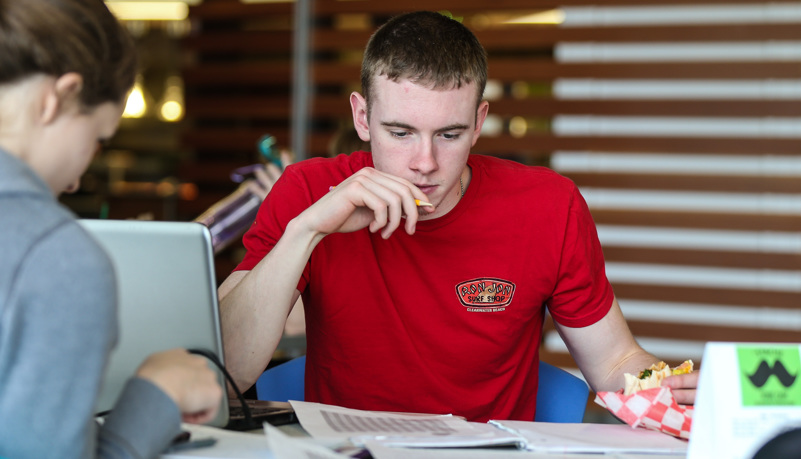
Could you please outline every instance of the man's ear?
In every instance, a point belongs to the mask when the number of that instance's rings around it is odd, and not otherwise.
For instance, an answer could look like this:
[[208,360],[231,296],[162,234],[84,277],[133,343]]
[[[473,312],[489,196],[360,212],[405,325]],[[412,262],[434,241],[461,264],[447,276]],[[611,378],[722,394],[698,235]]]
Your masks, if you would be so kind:
[[350,104],[351,104],[354,126],[360,138],[365,142],[369,142],[370,140],[369,125],[367,103],[366,99],[362,95],[357,92],[353,92],[350,97]]
[[489,105],[488,101],[481,101],[477,110],[476,115],[476,122],[472,136],[472,141],[471,145],[474,147],[480,135],[483,125],[488,113],[488,109]]
[[60,76],[54,82],[48,89],[43,102],[40,118],[42,123],[48,124],[55,120],[60,113],[69,108],[77,107],[80,102],[79,99],[83,84],[83,79],[81,75],[75,72],[71,72]]

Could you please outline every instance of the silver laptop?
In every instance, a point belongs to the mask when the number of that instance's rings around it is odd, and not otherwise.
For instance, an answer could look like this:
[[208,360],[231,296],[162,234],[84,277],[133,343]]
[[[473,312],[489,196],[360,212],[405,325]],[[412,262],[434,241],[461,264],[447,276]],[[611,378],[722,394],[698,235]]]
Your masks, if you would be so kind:
[[[80,222],[107,251],[115,266],[117,276],[119,303],[118,319],[120,332],[118,344],[112,352],[102,386],[96,412],[111,410],[125,383],[147,356],[155,352],[179,347],[209,350],[223,360],[214,264],[211,241],[208,229],[199,223],[122,220],[81,220]],[[222,427],[228,423],[228,397],[222,397],[219,415],[209,424]],[[210,366],[217,371],[221,386],[225,387],[224,375],[210,362]]]

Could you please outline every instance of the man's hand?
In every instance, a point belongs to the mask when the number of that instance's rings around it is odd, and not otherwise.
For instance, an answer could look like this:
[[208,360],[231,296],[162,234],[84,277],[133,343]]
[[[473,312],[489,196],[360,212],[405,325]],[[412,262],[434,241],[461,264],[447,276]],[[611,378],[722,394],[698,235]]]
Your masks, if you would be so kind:
[[288,150],[282,149],[280,153],[282,168],[280,169],[271,162],[265,164],[263,168],[258,168],[253,171],[255,179],[248,179],[244,184],[253,194],[264,200],[282,173],[282,170],[293,163],[293,154]]
[[150,355],[137,370],[137,376],[150,381],[162,390],[176,403],[182,415],[183,422],[202,424],[209,421],[217,415],[222,394],[222,389],[218,383],[216,374],[209,367],[205,357],[190,354],[184,349],[174,349]]
[[679,375],[669,376],[662,381],[662,386],[670,387],[677,403],[685,405],[693,405],[695,401],[697,385],[700,371],[695,371],[695,372]]
[[[352,232],[368,227],[371,232],[381,232],[381,236],[385,239],[389,238],[394,231],[401,226],[401,222],[405,219],[404,228],[409,235],[414,233],[420,210],[414,199],[427,200],[426,195],[411,183],[404,179],[369,168],[363,168],[344,181],[301,214],[306,227],[322,235]],[[423,211],[429,213],[436,209],[426,206]]]

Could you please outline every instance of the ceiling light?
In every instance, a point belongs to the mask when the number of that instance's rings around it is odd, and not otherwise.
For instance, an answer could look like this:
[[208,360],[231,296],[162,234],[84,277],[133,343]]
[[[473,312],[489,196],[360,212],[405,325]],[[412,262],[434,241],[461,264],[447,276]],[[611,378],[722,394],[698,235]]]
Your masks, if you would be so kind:
[[564,22],[565,16],[564,12],[559,9],[553,9],[519,17],[505,21],[508,24],[560,24]]
[[184,1],[107,1],[106,4],[111,12],[120,20],[157,20],[169,21],[173,20],[177,21],[186,19],[188,16],[188,4]]
[[134,86],[128,96],[122,117],[127,118],[142,118],[145,114],[147,110],[147,104],[142,83],[142,79],[141,75],[138,75]]

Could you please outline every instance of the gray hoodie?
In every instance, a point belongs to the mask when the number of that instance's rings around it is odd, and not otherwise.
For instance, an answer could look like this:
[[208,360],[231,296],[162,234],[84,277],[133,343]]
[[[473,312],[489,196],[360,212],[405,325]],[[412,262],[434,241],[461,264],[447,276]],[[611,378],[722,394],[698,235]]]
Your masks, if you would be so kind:
[[117,340],[116,279],[110,259],[95,241],[76,223],[74,214],[58,203],[45,183],[22,161],[0,149],[0,458],[145,458],[157,456],[180,431],[180,414],[174,402],[152,383],[136,377],[130,380],[114,409],[100,427],[94,418],[94,408],[102,375],[110,352]]

